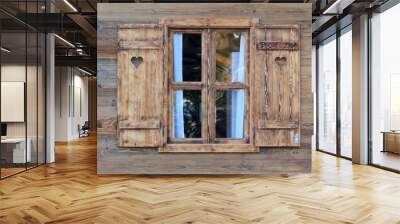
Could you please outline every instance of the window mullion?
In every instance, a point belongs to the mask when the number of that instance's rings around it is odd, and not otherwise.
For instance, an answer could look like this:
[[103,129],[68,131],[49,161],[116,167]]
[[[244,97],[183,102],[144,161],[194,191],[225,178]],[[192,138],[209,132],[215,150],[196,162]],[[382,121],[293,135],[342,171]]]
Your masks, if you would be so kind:
[[202,91],[202,115],[203,119],[202,126],[202,131],[203,141],[204,143],[208,143],[210,142],[210,138],[209,119],[210,121],[209,112],[209,88],[208,90],[209,84],[209,71],[210,67],[209,46],[210,40],[209,29],[205,29],[202,33],[203,37],[202,46],[202,82],[203,86]]
[[209,115],[209,119],[208,126],[210,139],[209,143],[215,143],[216,136],[215,125],[215,116],[216,118],[215,110],[216,106],[215,95],[216,90],[215,85],[216,76],[216,72],[215,47],[215,37],[214,32],[210,31],[209,29],[209,34],[210,40],[209,47],[208,52],[209,50],[209,66],[210,64],[209,73],[209,94],[208,98],[209,102],[208,101],[209,109],[208,113]]
[[215,82],[214,85],[216,88],[216,89],[220,90],[227,89],[246,89],[246,87],[244,83],[240,83],[236,82],[231,83]]

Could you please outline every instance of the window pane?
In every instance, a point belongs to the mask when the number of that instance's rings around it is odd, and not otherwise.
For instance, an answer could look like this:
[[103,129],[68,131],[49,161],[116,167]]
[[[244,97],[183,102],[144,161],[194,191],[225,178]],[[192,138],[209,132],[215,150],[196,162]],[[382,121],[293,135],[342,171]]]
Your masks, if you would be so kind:
[[325,151],[337,154],[336,153],[336,41],[334,36],[332,40],[320,45],[318,49],[318,118],[319,122],[318,123],[318,145],[319,149]]
[[26,126],[28,146],[27,147],[29,157],[27,163],[28,169],[37,165],[37,144],[38,146],[37,137],[37,132],[38,128],[37,126],[38,122],[37,118],[38,116],[37,112],[38,110],[37,105],[38,101],[37,96],[37,83],[38,69],[37,65],[38,59],[38,52],[37,47],[38,37],[37,33],[33,32],[27,32],[27,39],[28,57],[26,75],[26,87],[27,95],[26,102],[27,106],[26,108],[27,118],[27,122]]
[[216,80],[222,82],[244,82],[245,57],[245,42],[244,33],[238,32],[228,33],[230,32],[215,32],[216,64]]
[[[1,113],[1,133],[2,139],[10,141],[10,144],[0,144],[0,156],[1,178],[26,170],[26,165],[32,161],[32,147],[28,147],[33,144],[30,137],[26,138],[28,125],[25,116],[26,108],[25,104],[26,84],[26,79],[28,67],[26,59],[31,57],[30,51],[27,52],[27,46],[26,42],[27,34],[21,30],[17,32],[5,32],[1,34],[1,47],[7,50],[1,50],[1,83],[0,87],[1,91],[0,107]],[[27,93],[26,97],[31,97],[35,93]]]
[[193,33],[173,33],[173,81],[178,82],[201,81],[201,67],[202,57],[201,53],[202,51],[201,34],[199,33],[191,34]]
[[370,83],[371,87],[370,101],[371,107],[371,122],[370,127],[372,142],[372,163],[400,171],[400,154],[398,154],[400,147],[400,102],[399,98],[400,94],[400,67],[399,58],[400,46],[398,43],[400,36],[400,31],[397,27],[400,20],[400,4],[399,4],[381,13],[374,14],[371,20],[371,41],[372,47],[371,62],[372,70]]
[[244,126],[244,90],[240,89],[232,89],[230,90],[220,90],[216,91],[216,138],[243,138]]
[[173,137],[178,139],[187,138],[201,138],[201,90],[178,90],[174,91],[173,98]]
[[351,158],[352,156],[352,34],[351,30],[342,35],[340,38],[340,66],[341,70],[340,75],[340,110],[341,132],[341,155]]

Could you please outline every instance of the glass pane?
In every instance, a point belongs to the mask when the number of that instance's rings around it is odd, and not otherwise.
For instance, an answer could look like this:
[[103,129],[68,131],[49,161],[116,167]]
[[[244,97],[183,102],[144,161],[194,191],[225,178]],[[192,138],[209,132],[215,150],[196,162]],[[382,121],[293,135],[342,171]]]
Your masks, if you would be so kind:
[[25,93],[27,69],[26,60],[27,55],[26,42],[26,32],[8,32],[2,33],[1,38],[2,49],[1,52],[1,90],[1,144],[0,148],[1,152],[1,156],[0,161],[2,178],[25,170],[26,162],[31,162],[32,154],[30,138],[26,142],[26,132],[25,105]]
[[336,154],[336,40],[334,36],[331,40],[319,46],[318,51],[318,120],[319,118],[318,126],[319,134],[318,145],[319,149],[325,151]]
[[244,82],[245,55],[245,42],[244,33],[238,32],[215,32],[216,64],[216,80],[222,82]]
[[201,90],[178,90],[174,92],[173,97],[173,137],[178,139],[187,138],[201,138]]
[[387,10],[382,13],[374,15],[371,20],[371,34],[372,48],[371,63],[372,67],[371,80],[371,96],[370,101],[371,107],[371,119],[372,157],[372,163],[400,171],[400,102],[399,98],[400,94],[400,67],[399,58],[400,46],[398,43],[400,36],[400,30],[395,28],[400,20],[400,3]]
[[173,33],[173,80],[176,82],[190,82],[188,81],[197,82],[201,82],[201,70],[202,54],[201,56],[202,48],[202,35],[199,33]]
[[216,91],[216,128],[216,138],[234,138],[236,139],[243,138],[244,132],[244,90],[240,89],[233,89],[229,90],[220,90]]
[[340,61],[341,65],[340,80],[340,109],[341,131],[341,155],[351,158],[352,156],[352,34],[351,30],[342,35],[340,38]]
[[38,94],[37,83],[38,69],[37,65],[38,61],[38,48],[37,50],[38,42],[38,36],[36,32],[27,32],[27,51],[28,55],[27,68],[27,79],[26,81],[27,97],[26,101],[27,105],[27,139],[28,149],[30,158],[28,158],[27,167],[29,168],[33,167],[37,165],[37,157],[38,159],[37,148],[38,144],[37,140],[38,122],[37,118],[38,116],[37,112],[38,110],[37,105],[38,101],[37,98]]

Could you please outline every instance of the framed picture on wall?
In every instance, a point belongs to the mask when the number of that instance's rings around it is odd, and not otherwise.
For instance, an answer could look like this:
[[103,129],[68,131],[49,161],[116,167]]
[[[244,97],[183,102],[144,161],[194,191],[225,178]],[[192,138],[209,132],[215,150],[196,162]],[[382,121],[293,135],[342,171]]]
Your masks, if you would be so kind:
[[24,115],[25,109],[24,111],[25,93],[25,82],[1,82],[1,122],[24,122]]

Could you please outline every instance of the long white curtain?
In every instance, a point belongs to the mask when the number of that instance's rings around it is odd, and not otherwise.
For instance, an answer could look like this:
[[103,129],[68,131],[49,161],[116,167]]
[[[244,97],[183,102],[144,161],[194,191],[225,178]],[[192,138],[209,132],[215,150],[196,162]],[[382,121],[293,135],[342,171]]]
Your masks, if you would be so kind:
[[[231,108],[228,111],[228,122],[227,129],[228,138],[243,138],[244,122],[244,90],[232,90],[228,92],[228,104],[227,106]],[[245,36],[241,35],[240,42],[240,52],[231,52],[231,62],[232,82],[242,82],[243,84],[244,78],[244,70],[245,50],[244,48],[245,44],[244,37]]]
[[[175,92],[174,96],[173,115],[173,132],[174,138],[185,138],[184,131],[184,119],[183,106],[184,108],[183,101],[183,90],[179,90]],[[182,62],[183,44],[182,34],[178,33],[174,33],[173,36],[173,77],[175,82],[183,82]]]

